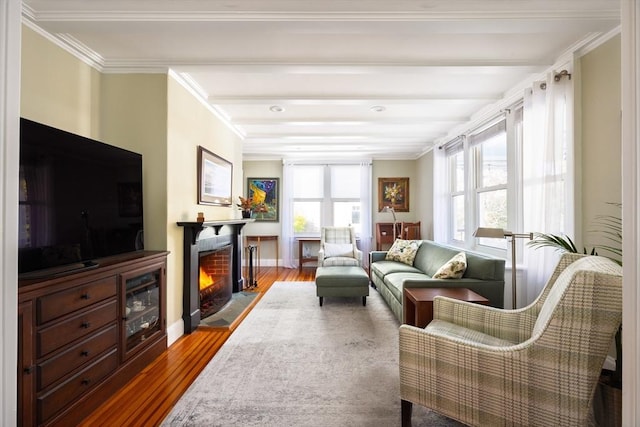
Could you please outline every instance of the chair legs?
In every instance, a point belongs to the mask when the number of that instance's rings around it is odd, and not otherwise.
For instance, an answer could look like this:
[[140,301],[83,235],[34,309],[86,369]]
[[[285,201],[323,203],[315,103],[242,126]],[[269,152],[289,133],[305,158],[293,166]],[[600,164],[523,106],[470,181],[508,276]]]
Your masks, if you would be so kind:
[[411,427],[412,407],[413,403],[409,401],[403,400],[401,400],[401,426],[404,427]]
[[319,298],[319,305],[322,306],[323,306],[323,298],[321,295]]

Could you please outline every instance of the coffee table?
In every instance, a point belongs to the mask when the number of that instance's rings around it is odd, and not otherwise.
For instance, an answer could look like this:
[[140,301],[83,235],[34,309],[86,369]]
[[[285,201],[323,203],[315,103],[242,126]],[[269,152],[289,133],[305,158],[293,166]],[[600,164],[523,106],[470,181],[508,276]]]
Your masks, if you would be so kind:
[[443,296],[457,299],[465,301],[488,305],[489,300],[482,296],[466,288],[404,288],[403,295],[403,323],[418,327],[423,328],[433,319],[433,301],[436,296]]

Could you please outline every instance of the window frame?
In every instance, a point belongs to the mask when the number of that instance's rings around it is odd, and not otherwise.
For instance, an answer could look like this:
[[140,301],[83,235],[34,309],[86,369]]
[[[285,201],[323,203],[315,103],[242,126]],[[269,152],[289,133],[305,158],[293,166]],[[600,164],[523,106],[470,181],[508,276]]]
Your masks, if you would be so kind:
[[[320,202],[320,223],[317,231],[296,232],[293,227],[293,236],[296,238],[308,238],[319,237],[321,228],[327,226],[332,226],[335,222],[334,213],[336,203],[354,202],[360,204],[360,221],[362,217],[362,197],[333,197],[331,185],[331,167],[343,167],[348,166],[353,167],[360,180],[360,165],[356,164],[347,164],[337,163],[335,164],[326,164],[320,165],[316,164],[302,165],[296,165],[296,168],[315,167],[322,166],[323,193],[321,197],[306,198],[296,197],[291,197],[292,206],[295,206],[296,202]],[[356,236],[360,236],[362,221],[357,226],[353,226],[356,232]],[[295,221],[295,215],[293,215],[291,220]]]
[[[507,230],[517,230],[522,221],[522,204],[520,196],[522,187],[521,166],[521,150],[523,138],[522,113],[522,100],[513,104],[512,108],[503,110],[500,114],[488,120],[482,125],[475,128],[444,145],[445,151],[445,163],[447,170],[447,221],[448,225],[447,238],[447,243],[455,246],[505,258],[507,257],[507,239],[495,246],[483,244],[473,234],[480,224],[480,207],[479,198],[484,194],[495,191],[506,191],[506,200]],[[480,177],[482,173],[482,156],[479,154],[483,143],[489,139],[473,141],[474,137],[502,122],[506,139],[506,158],[507,174],[506,183],[484,186]],[[464,241],[456,237],[454,210],[454,199],[461,196],[464,198]],[[456,165],[455,156],[461,151],[464,171],[464,187],[461,191],[454,188],[455,183]]]

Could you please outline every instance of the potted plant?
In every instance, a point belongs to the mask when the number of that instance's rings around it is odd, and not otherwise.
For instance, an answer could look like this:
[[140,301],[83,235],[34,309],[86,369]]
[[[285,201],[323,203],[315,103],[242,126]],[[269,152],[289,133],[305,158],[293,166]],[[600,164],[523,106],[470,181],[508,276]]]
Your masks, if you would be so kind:
[[253,201],[251,197],[245,198],[241,196],[239,196],[240,202],[241,203],[237,204],[237,205],[242,212],[242,217],[245,218],[250,218],[251,216],[252,211],[253,207]]

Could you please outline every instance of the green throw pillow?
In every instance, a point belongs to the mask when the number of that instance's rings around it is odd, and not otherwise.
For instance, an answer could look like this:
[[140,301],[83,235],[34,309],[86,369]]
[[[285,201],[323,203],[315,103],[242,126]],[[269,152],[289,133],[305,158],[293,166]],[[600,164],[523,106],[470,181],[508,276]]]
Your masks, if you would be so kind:
[[462,278],[467,267],[466,256],[465,252],[460,252],[439,268],[433,276],[433,278],[444,279],[457,279]]
[[396,239],[392,246],[388,251],[385,258],[387,260],[398,261],[412,266],[418,249],[422,241],[418,240],[408,240]]

